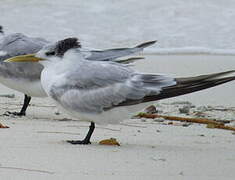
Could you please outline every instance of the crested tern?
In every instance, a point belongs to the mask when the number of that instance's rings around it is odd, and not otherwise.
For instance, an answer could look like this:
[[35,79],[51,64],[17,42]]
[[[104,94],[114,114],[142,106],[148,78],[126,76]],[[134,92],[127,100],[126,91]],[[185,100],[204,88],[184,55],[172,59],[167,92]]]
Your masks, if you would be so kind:
[[45,47],[36,54],[14,57],[7,60],[7,62],[27,62],[29,61],[40,62],[44,67],[41,74],[41,84],[48,96],[56,103],[59,108],[76,118],[83,121],[87,121],[91,123],[89,130],[86,136],[83,140],[67,141],[73,144],[90,144],[90,139],[95,128],[95,123],[103,124],[118,123],[123,120],[131,117],[133,113],[138,111],[149,105],[154,101],[186,94],[205,89],[235,80],[235,76],[227,76],[235,71],[235,70],[211,74],[192,77],[176,78],[160,74],[149,74],[137,72],[130,67],[119,63],[107,61],[87,61],[79,50],[80,42],[75,38],[70,38],[59,41],[53,48]]
[[[8,63],[2,62],[6,59],[19,55],[23,55],[38,52],[43,46],[48,45],[52,50],[55,46],[47,44],[51,44],[46,40],[42,38],[32,38],[24,35],[20,33],[15,33],[3,37],[2,41],[0,43],[0,83],[10,88],[25,94],[24,102],[20,112],[8,112],[4,115],[14,114],[13,115],[23,116],[26,114],[26,110],[32,97],[47,97],[47,95],[43,89],[41,85],[40,79],[40,75],[43,67],[40,63],[34,63],[34,64],[26,62],[22,64],[23,63]],[[155,43],[157,41],[150,41],[138,45],[132,48],[121,48],[101,50],[90,50],[80,49],[86,59],[93,61],[93,60],[104,61],[116,61],[122,63],[129,63],[136,58],[124,59],[124,60],[118,58],[130,55],[141,51],[145,48]],[[3,34],[2,26],[0,30]]]

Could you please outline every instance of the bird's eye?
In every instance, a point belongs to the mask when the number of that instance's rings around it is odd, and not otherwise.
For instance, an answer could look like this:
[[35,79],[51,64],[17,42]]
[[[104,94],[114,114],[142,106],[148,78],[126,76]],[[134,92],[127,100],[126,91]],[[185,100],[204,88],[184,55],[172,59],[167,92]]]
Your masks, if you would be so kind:
[[47,52],[45,53],[48,57],[49,56],[55,55],[55,51],[50,51],[52,52]]

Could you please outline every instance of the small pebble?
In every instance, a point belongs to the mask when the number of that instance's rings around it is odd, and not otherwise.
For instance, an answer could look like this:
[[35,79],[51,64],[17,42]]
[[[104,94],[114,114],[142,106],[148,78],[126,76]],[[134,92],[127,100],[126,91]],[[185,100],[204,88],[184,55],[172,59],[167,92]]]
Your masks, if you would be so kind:
[[159,158],[151,157],[152,160],[156,161],[160,161],[165,162],[167,160],[164,158]]
[[210,110],[205,106],[200,106],[196,109],[200,112],[204,112]]
[[167,160],[164,158],[159,158],[158,160],[165,162]]
[[144,112],[147,113],[151,114],[158,113],[158,112],[155,106],[153,105],[150,106],[144,109]]
[[179,174],[179,175],[184,176],[184,172],[182,170]]
[[203,134],[201,134],[197,136],[205,137],[205,135]]
[[187,127],[191,125],[193,123],[183,123],[182,125],[183,127]]
[[57,109],[55,109],[54,114],[56,115],[60,115],[60,111]]
[[190,106],[184,106],[181,108],[179,108],[179,112],[182,114],[189,114],[190,110]]

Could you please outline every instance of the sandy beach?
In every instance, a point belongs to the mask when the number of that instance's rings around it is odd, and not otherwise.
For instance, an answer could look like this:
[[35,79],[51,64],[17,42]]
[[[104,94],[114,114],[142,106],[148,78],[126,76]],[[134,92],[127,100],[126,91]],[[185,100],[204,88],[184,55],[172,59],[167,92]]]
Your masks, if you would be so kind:
[[[0,122],[11,128],[5,129],[0,129],[0,139],[1,143],[0,150],[1,155],[0,166],[0,173],[1,179],[8,180],[44,179],[57,180],[89,179],[106,180],[123,179],[127,180],[140,179],[151,180],[155,179],[164,180],[180,180],[184,179],[197,180],[233,180],[235,176],[235,147],[234,134],[230,131],[206,128],[205,125],[175,123],[169,125],[169,121],[146,119],[132,119],[126,120],[120,125],[97,126],[92,139],[92,144],[87,146],[69,145],[66,140],[83,138],[87,131],[89,124],[76,121],[64,114],[55,115],[55,105],[48,99],[33,98],[26,117],[19,118],[2,116]],[[134,67],[138,70],[148,72],[158,72],[180,76],[190,76],[234,69],[235,65],[233,56],[183,55],[171,55],[165,56],[147,55],[146,60],[137,62]],[[157,109],[163,114],[185,116],[178,111],[182,104],[189,102],[194,106],[189,112],[200,111],[204,106],[207,110],[202,110],[206,117],[231,121],[230,125],[234,126],[235,104],[233,96],[235,85],[233,81],[231,83],[193,94],[156,102]],[[0,85],[0,94],[15,94],[15,98],[0,97],[1,101],[0,115],[7,111],[16,111],[20,109],[23,99],[23,95]],[[97,144],[100,140],[114,137],[120,142],[121,146],[106,146]],[[209,104],[212,109],[208,111]]]
[[[80,122],[62,113],[58,114],[55,105],[48,99],[32,98],[26,117],[2,116],[7,111],[19,111],[23,102],[23,94],[9,89],[0,84],[0,123],[11,128],[0,128],[0,180],[235,180],[235,135],[232,131],[209,128],[204,125],[155,119],[130,119],[123,121],[120,125],[97,126],[91,139],[92,145],[83,146],[67,144],[66,140],[73,140],[82,139],[88,131],[88,123]],[[235,69],[235,20],[235,2],[231,0],[226,2],[219,0],[191,1],[183,0],[149,0],[145,1],[129,0],[118,1],[112,0],[91,0],[87,1],[77,0],[59,0],[55,1],[47,0],[40,1],[36,0],[25,1],[13,0],[2,0],[0,7],[0,23],[6,35],[13,33],[22,33],[31,37],[41,37],[51,42],[70,37],[78,37],[84,48],[99,49],[131,47],[146,41],[157,40],[156,44],[146,49],[142,55],[147,59],[135,63],[133,68],[144,72],[169,74],[176,77],[193,76],[231,70]],[[219,120],[227,123],[226,125],[235,127],[235,100],[234,102],[235,81],[216,87],[191,94],[155,102],[156,107],[159,114],[171,116],[206,118]],[[99,141],[108,138],[116,138],[121,146],[111,146],[99,145]]]

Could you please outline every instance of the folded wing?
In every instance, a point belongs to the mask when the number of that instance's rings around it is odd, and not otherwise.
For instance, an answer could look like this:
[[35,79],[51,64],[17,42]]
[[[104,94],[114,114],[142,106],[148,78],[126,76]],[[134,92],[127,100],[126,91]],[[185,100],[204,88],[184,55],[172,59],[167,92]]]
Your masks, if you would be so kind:
[[141,74],[134,71],[130,69],[123,65],[115,63],[91,63],[93,62],[85,64],[81,70],[81,68],[75,72],[71,72],[66,75],[65,79],[67,79],[66,83],[56,83],[51,87],[50,92],[50,96],[60,103],[63,107],[76,110],[82,112],[89,112],[99,113],[105,110],[110,109],[123,103],[129,101],[134,101],[141,100],[147,96],[160,94],[160,93],[164,87],[172,86],[176,84],[174,78],[168,77],[163,75],[153,74]]

